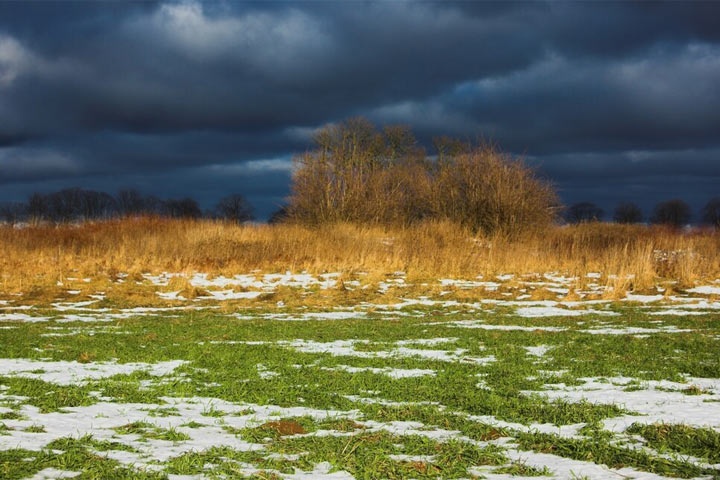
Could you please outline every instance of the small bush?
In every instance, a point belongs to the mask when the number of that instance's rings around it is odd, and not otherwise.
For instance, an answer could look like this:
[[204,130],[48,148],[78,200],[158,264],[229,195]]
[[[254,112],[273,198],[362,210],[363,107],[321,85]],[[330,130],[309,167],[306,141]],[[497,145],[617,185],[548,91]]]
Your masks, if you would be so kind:
[[634,203],[621,203],[616,207],[613,219],[616,222],[625,224],[640,223],[643,219],[642,209]]
[[602,220],[604,212],[601,208],[590,202],[578,202],[569,207],[565,215],[565,218],[568,223],[575,223],[594,222]]
[[714,197],[705,205],[702,211],[702,217],[703,223],[716,227],[720,227],[720,197]]
[[679,228],[685,225],[690,221],[691,215],[691,211],[689,205],[681,199],[673,199],[668,201],[659,203],[655,208],[651,219],[651,223],[660,225],[664,225],[676,228]]

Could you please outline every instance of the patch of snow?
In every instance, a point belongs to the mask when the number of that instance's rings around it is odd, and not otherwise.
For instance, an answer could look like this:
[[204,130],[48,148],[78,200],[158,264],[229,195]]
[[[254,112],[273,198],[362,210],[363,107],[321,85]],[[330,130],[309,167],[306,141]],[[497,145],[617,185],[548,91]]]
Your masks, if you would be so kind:
[[338,340],[331,342],[317,342],[310,340],[294,340],[292,341],[279,341],[276,345],[284,345],[304,353],[326,353],[336,356],[351,356],[365,358],[418,357],[436,361],[453,362],[460,361],[483,365],[496,361],[493,356],[478,358],[465,356],[466,349],[457,349],[452,351],[425,349],[417,349],[405,347],[397,347],[391,350],[371,351],[355,350],[354,343],[369,343],[369,340]]
[[[585,401],[598,404],[614,404],[639,414],[624,415],[603,420],[604,428],[614,432],[623,432],[633,423],[637,422],[646,424],[657,423],[684,424],[693,426],[720,429],[720,390],[720,379],[699,378],[691,377],[686,378],[686,383],[663,381],[648,381],[638,380],[639,384],[628,390],[629,383],[635,379],[624,377],[605,378],[581,378],[584,384],[577,386],[567,386],[563,384],[552,384],[546,385],[547,390],[522,392],[526,395],[537,394],[551,400],[559,400],[576,403]],[[699,395],[686,395],[681,390],[695,386],[707,392]]]
[[548,352],[554,348],[553,346],[543,345],[537,346],[524,346],[525,350],[531,355],[537,357],[544,357]]
[[413,462],[434,463],[436,456],[434,455],[414,455],[396,454],[394,455],[389,455],[390,459],[397,462]]
[[450,327],[490,330],[519,331],[538,331],[559,332],[566,331],[568,328],[549,326],[532,326],[510,325],[504,325],[486,324],[479,320],[463,320],[459,321],[426,323],[426,325],[444,325]]
[[256,367],[259,375],[262,379],[266,379],[276,377],[280,375],[279,373],[272,371],[269,370],[265,365],[261,364],[257,364]]
[[459,340],[457,337],[452,337],[444,338],[439,338],[412,339],[402,340],[394,342],[395,345],[425,345],[432,346],[445,343],[453,343]]
[[163,376],[171,373],[178,367],[189,362],[182,360],[177,360],[161,362],[155,364],[141,363],[130,363],[120,364],[113,362],[80,363],[76,361],[41,361],[25,359],[0,359],[0,370],[4,375],[38,379],[50,383],[65,385],[72,385],[83,381],[101,379],[123,374],[128,374],[138,371],[145,371],[154,376]]
[[58,311],[64,311],[71,310],[82,309],[97,302],[97,300],[87,300],[89,301],[73,302],[60,302],[52,304],[53,308]]
[[711,286],[707,285],[705,286],[700,286],[692,288],[687,290],[687,292],[694,293],[709,295],[720,295],[720,287],[716,286]]
[[425,369],[402,369],[387,367],[380,368],[370,367],[356,367],[345,365],[338,365],[331,367],[321,367],[321,370],[334,371],[338,370],[350,373],[365,372],[370,372],[376,374],[382,374],[394,379],[407,378],[413,378],[425,376],[435,376],[436,374],[435,370]]
[[239,299],[254,299],[265,293],[261,291],[245,291],[237,292],[231,289],[229,290],[207,290],[208,295],[205,295],[197,298],[196,301],[212,299],[213,300],[221,301]]
[[662,295],[640,295],[628,293],[624,300],[637,302],[644,303],[648,303],[655,302],[663,300],[664,296]]
[[452,286],[463,289],[480,288],[484,288],[489,291],[494,291],[498,289],[501,284],[496,282],[484,281],[463,280],[457,279],[441,279],[440,282],[442,286]]
[[[68,407],[58,412],[41,413],[37,407],[30,405],[22,405],[18,413],[32,420],[3,420],[10,429],[7,435],[0,435],[0,451],[19,448],[36,451],[44,449],[49,442],[66,437],[79,438],[89,434],[99,441],[108,440],[134,447],[140,453],[112,450],[95,454],[114,459],[129,467],[140,468],[153,468],[151,462],[164,462],[188,452],[200,452],[216,447],[226,447],[241,451],[257,451],[266,449],[263,444],[250,443],[222,429],[223,425],[238,429],[254,427],[279,418],[309,416],[316,420],[337,419],[356,419],[361,414],[356,410],[347,411],[321,410],[299,407],[282,407],[271,405],[237,404],[214,398],[178,398],[164,397],[164,404],[143,404],[100,402],[90,406]],[[137,434],[118,434],[115,429],[134,422],[145,422],[162,429],[171,429],[187,435],[190,439],[174,442],[149,438],[143,439]],[[149,415],[148,411],[159,408],[174,408],[179,415],[155,417]],[[209,421],[205,414],[212,409],[226,413],[221,424]],[[24,429],[33,425],[43,426],[45,431],[40,433],[25,432]],[[204,425],[197,428],[182,426],[190,421]],[[319,468],[316,464],[314,472],[328,471],[325,467]],[[306,471],[301,475],[312,475]]]
[[0,314],[0,322],[11,321],[16,321],[28,323],[46,322],[49,321],[49,317],[39,317],[31,316],[26,314],[12,313],[7,314]]
[[[516,462],[541,469],[546,467],[553,472],[556,478],[570,479],[575,478],[587,478],[601,480],[633,479],[638,480],[670,480],[666,477],[626,467],[617,469],[587,461],[575,460],[550,454],[516,450],[510,447],[504,453],[507,457]],[[489,475],[488,478],[497,478]],[[516,479],[519,477],[511,477]]]
[[675,316],[682,316],[705,315],[710,314],[715,312],[693,310],[677,309],[668,309],[666,310],[654,311],[648,312],[647,311],[648,315],[658,315],[662,316],[666,315]]
[[593,315],[616,316],[620,313],[606,310],[596,310],[592,309],[576,310],[564,309],[556,307],[524,307],[516,309],[515,314],[522,317],[532,318],[562,316],[577,316],[595,314]]
[[186,298],[181,295],[180,296],[181,291],[173,291],[171,292],[157,292],[157,296],[158,296],[163,299],[168,300],[176,300],[183,301],[187,300]]
[[597,328],[582,330],[577,330],[580,332],[599,335],[629,335],[642,334],[665,333],[681,333],[692,332],[692,329],[680,329],[672,325],[667,326],[660,326],[655,328],[637,327],[613,327]]
[[60,470],[53,468],[46,468],[36,473],[34,476],[28,478],[28,480],[55,480],[68,478],[72,478],[80,475],[83,472],[79,472]]

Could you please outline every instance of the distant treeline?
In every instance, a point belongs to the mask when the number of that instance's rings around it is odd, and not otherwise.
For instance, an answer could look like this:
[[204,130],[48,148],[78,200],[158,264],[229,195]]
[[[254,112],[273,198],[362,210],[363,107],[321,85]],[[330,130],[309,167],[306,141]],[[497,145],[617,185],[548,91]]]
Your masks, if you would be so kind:
[[31,195],[26,202],[9,202],[0,204],[0,221],[11,223],[30,221],[68,222],[89,220],[106,219],[118,217],[148,215],[175,218],[212,218],[223,219],[242,223],[253,219],[253,208],[242,195],[236,194],[222,198],[213,209],[203,211],[195,200],[189,197],[178,199],[160,199],[156,196],[143,194],[136,190],[123,190],[114,195],[103,192],[78,188],[70,188],[47,194],[36,193]]
[[[679,198],[658,203],[654,208],[650,216],[646,218],[640,207],[634,203],[626,202],[618,204],[613,213],[612,220],[617,223],[626,224],[641,223],[646,221],[652,224],[665,225],[675,227],[681,227],[689,224],[693,218],[690,206],[684,201]],[[580,202],[570,206],[565,212],[565,220],[569,223],[578,223],[598,221],[604,220],[605,214],[604,210],[591,202]],[[714,197],[707,202],[700,213],[699,219],[701,223],[720,228],[720,197]]]
[[[591,202],[580,202],[565,208],[560,202],[553,186],[522,161],[500,151],[493,145],[481,142],[476,144],[446,137],[433,140],[434,153],[429,155],[406,126],[394,125],[380,129],[361,117],[324,127],[314,136],[315,148],[296,157],[290,195],[287,205],[270,216],[269,223],[287,221],[307,225],[324,225],[339,222],[404,226],[425,220],[451,221],[475,232],[513,234],[529,231],[539,231],[564,219],[568,223],[579,223],[605,220],[603,210]],[[193,198],[162,199],[133,190],[123,190],[114,195],[80,188],[71,188],[48,194],[33,193],[25,203],[0,203],[0,221],[12,223],[23,221],[68,222],[129,216],[149,215],[176,218],[216,218],[241,223],[252,219],[252,207],[241,194],[224,197],[212,210],[203,211]],[[612,220],[618,223],[650,223],[680,227],[688,224],[692,218],[690,206],[678,198],[658,204],[647,219],[640,208],[631,202],[617,205]],[[720,196],[709,200],[698,219],[707,224],[720,227]]]
[[[604,211],[590,202],[581,202],[567,208],[561,205],[552,185],[536,175],[535,171],[521,160],[501,152],[493,145],[482,142],[476,144],[447,137],[436,138],[433,142],[434,152],[430,155],[419,145],[408,127],[397,125],[379,129],[365,119],[357,118],[323,128],[314,137],[316,148],[295,158],[292,192],[287,210],[287,218],[306,224],[325,224],[335,222],[407,225],[423,219],[448,220],[485,233],[517,233],[530,230],[540,230],[563,219],[570,224],[603,220]],[[649,223],[680,227],[688,224],[692,218],[690,207],[682,200],[674,199],[658,204],[648,219]],[[613,220],[619,223],[640,223],[646,220],[642,210],[634,203],[621,203],[615,210]],[[709,201],[699,219],[708,224],[720,227],[720,196]]]

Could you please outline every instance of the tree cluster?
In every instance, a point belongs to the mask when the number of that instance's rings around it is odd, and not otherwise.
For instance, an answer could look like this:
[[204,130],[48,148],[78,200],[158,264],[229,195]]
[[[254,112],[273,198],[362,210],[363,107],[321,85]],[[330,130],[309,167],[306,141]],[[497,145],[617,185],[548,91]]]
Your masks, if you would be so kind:
[[394,224],[406,225],[424,219],[445,219],[465,225],[475,231],[513,233],[547,226],[554,221],[558,207],[557,197],[551,185],[537,177],[534,171],[520,160],[511,157],[486,144],[475,145],[444,137],[435,141],[435,157],[429,157],[408,128],[401,126],[389,126],[379,130],[365,119],[352,119],[345,122],[324,128],[315,137],[315,149],[297,157],[287,215],[290,220],[315,225],[339,222]]
[[[650,224],[663,225],[678,228],[685,226],[692,220],[692,214],[690,206],[684,201],[680,199],[672,199],[657,204],[654,208],[652,213],[648,219]],[[565,213],[565,220],[569,223],[578,223],[602,220],[604,214],[602,209],[589,202],[579,202],[569,207]],[[618,205],[615,209],[613,219],[616,223],[630,224],[643,222],[645,217],[639,206],[633,203],[625,202]],[[720,228],[720,197],[714,197],[702,208],[700,220],[704,224]]]
[[123,190],[114,195],[103,192],[78,188],[70,188],[46,194],[38,193],[31,194],[26,203],[18,202],[8,202],[0,204],[0,222],[13,223],[24,221],[43,221],[59,223],[144,215],[159,216],[174,218],[217,218],[241,223],[253,220],[252,207],[241,194],[227,196],[220,200],[212,210],[203,211],[193,198],[169,199],[162,200],[152,195],[145,195],[136,190]]

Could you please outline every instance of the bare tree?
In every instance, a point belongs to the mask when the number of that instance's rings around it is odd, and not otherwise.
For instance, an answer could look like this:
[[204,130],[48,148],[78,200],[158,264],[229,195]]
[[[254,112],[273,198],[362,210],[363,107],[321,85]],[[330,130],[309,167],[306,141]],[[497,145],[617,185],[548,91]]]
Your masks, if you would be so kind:
[[113,216],[117,213],[117,204],[115,198],[104,192],[100,192],[89,190],[82,190],[80,197],[80,217],[84,219],[98,219],[109,218]]
[[621,203],[616,207],[613,218],[615,222],[625,224],[640,223],[643,219],[642,211],[635,203],[624,202],[626,203]]
[[681,227],[689,223],[691,216],[691,211],[689,205],[681,199],[673,199],[668,201],[659,203],[655,208],[652,216],[650,220],[653,224],[667,225],[677,228]]
[[50,213],[49,200],[47,195],[35,193],[28,198],[27,207],[27,214],[31,221],[49,220]]
[[115,214],[116,210],[116,203],[114,198],[106,193],[76,188],[70,188],[45,195],[37,194],[32,195],[29,201],[29,208],[32,217],[45,219],[58,222],[66,222],[76,220],[83,220],[107,218]]
[[604,215],[604,211],[596,205],[590,202],[580,202],[574,204],[568,208],[565,214],[566,221],[570,223],[580,223],[598,221],[602,219]]
[[132,189],[126,189],[118,192],[115,196],[118,208],[118,213],[122,215],[138,215],[143,213],[147,213],[148,208],[146,197],[136,190]]
[[711,225],[715,227],[720,227],[720,197],[714,197],[703,207],[702,214],[702,218],[704,223]]
[[286,206],[282,206],[271,214],[268,220],[268,224],[276,224],[284,222],[288,219],[288,210]]
[[164,207],[167,215],[173,218],[199,218],[202,216],[202,212],[197,202],[191,198],[187,197],[182,199],[169,199],[164,202]]
[[216,214],[221,218],[239,223],[243,223],[253,219],[253,211],[252,207],[242,195],[238,194],[234,194],[223,198],[219,201],[215,208]]
[[126,189],[118,192],[115,196],[119,215],[143,215],[160,214],[162,209],[162,201],[156,197],[151,195],[145,195],[134,189]]
[[0,221],[2,221],[10,224],[14,224],[23,219],[26,213],[27,209],[26,205],[22,203],[18,202],[5,202],[0,205]]
[[446,136],[442,136],[433,138],[433,145],[437,154],[439,163],[450,157],[455,157],[459,155],[469,153],[472,148],[472,146],[461,141],[461,140]]

